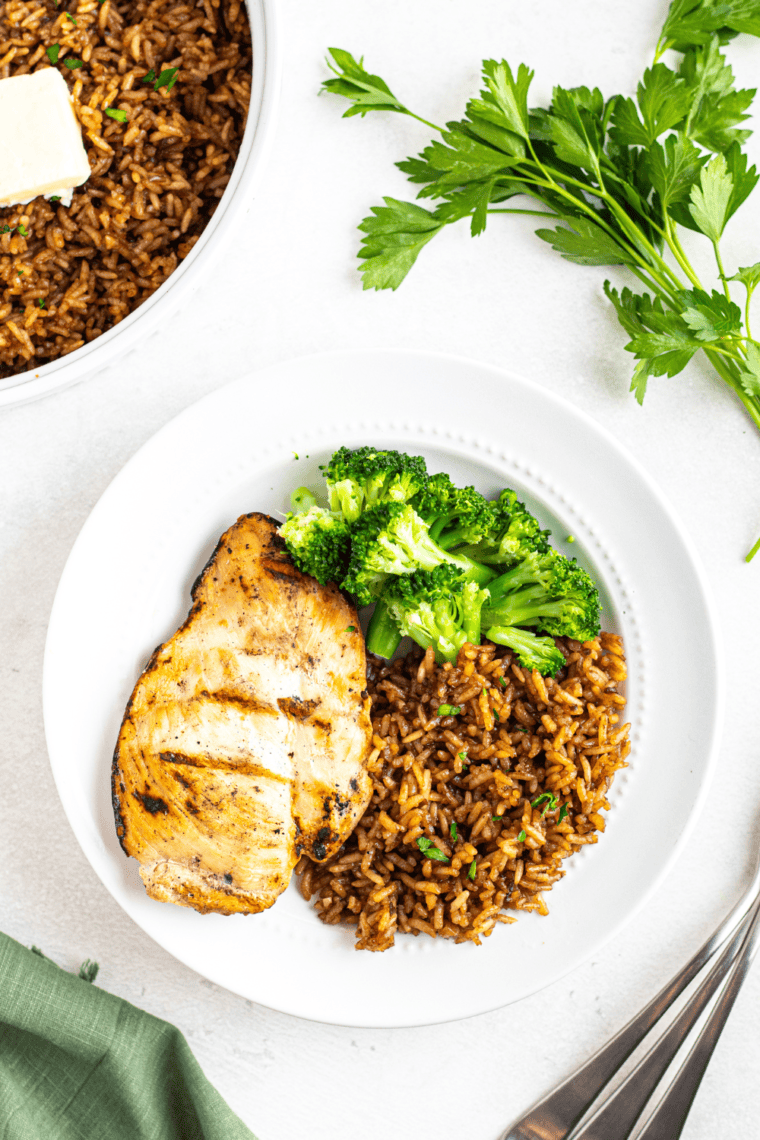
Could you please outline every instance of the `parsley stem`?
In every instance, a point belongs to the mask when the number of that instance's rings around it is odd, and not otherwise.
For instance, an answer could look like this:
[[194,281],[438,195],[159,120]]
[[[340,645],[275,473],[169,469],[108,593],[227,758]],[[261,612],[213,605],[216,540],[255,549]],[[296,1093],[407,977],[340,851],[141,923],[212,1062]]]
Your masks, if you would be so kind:
[[[550,181],[543,180],[535,176],[525,177],[510,174],[510,181],[523,182],[537,186],[542,186],[568,201],[577,209],[581,210],[590,217],[597,226],[607,232],[620,245],[620,233],[615,231],[583,198],[572,193],[552,178],[550,170],[546,170],[546,176]],[[563,180],[576,185],[601,197],[599,192],[568,176],[562,175]],[[629,245],[621,247],[635,255],[640,263],[646,265],[641,259],[636,249]],[[542,170],[547,169],[539,164]]]
[[404,113],[439,133],[444,134],[445,129],[417,115],[406,108],[402,108]]
[[658,268],[671,278],[677,289],[681,290],[682,284],[664,260],[659,252],[646,237],[641,229],[633,222],[615,199],[605,191],[604,196],[605,200],[616,217],[621,227],[629,236],[629,240],[639,248],[654,261]]
[[704,349],[705,354],[715,370],[729,387],[733,390],[744,406],[756,426],[760,429],[760,404],[745,392],[740,382],[733,372],[730,362],[726,363],[721,357],[726,356],[713,346],[709,346]]
[[697,288],[702,289],[702,283],[694,272],[683,249],[679,240],[673,223],[669,216],[666,213],[665,218],[666,226],[665,235],[667,243],[679,265],[690,281]]
[[539,217],[549,217],[560,218],[563,216],[552,211],[538,211],[514,208],[492,208],[485,211],[489,214],[509,213],[527,215]]
[[760,537],[758,539],[748,553],[745,558],[745,562],[748,563],[753,559],[760,549]]
[[747,286],[746,291],[745,314],[745,324],[747,339],[750,340],[755,340],[752,336],[750,324],[750,303],[753,291],[753,289]]
[[721,279],[722,280],[724,292],[727,299],[730,303],[731,299],[728,282],[726,278],[725,272],[719,248],[719,242],[716,240],[712,242],[716,261]]

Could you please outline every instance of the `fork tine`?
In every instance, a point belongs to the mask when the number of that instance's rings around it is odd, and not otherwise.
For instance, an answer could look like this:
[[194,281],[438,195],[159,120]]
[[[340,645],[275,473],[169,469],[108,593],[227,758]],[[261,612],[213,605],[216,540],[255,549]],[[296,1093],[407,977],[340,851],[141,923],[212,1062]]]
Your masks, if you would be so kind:
[[566,1140],[578,1122],[590,1108],[602,1090],[661,1017],[737,927],[744,922],[748,911],[760,896],[760,863],[755,870],[750,886],[726,918],[681,971],[667,983],[654,999],[582,1066],[505,1130],[498,1140]]
[[[692,1029],[731,969],[734,959],[745,937],[744,923],[723,951],[695,993],[675,1020],[614,1092],[610,1095],[584,1127],[573,1135],[573,1140],[607,1140],[612,1135],[617,1140],[625,1140],[631,1133],[665,1072]],[[753,918],[760,912],[760,903],[755,903]],[[672,1133],[667,1133],[667,1140],[674,1140]]]
[[705,1071],[732,1007],[758,949],[760,938],[760,909],[756,908],[739,953],[733,963],[724,989],[689,1052],[651,1118],[639,1135],[638,1140],[678,1140]]

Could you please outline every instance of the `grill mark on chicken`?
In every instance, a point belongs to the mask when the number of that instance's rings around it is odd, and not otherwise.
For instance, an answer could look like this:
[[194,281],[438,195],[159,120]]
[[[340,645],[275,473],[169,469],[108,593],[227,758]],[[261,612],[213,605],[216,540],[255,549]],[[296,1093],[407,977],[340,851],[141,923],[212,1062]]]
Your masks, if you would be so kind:
[[191,756],[168,752],[159,752],[159,759],[167,764],[182,765],[198,769],[205,769],[226,770],[248,775],[265,777],[269,779],[286,783],[290,782],[287,778],[264,767],[245,761],[235,761],[203,755]]
[[193,588],[189,616],[170,640],[156,648],[128,703],[114,756],[112,787],[117,832],[124,851],[136,857],[149,896],[206,911],[255,913],[271,905],[287,884],[301,852],[320,861],[334,854],[349,834],[372,793],[365,766],[371,743],[364,648],[355,612],[336,586],[322,587],[293,567],[273,519],[254,513],[243,517],[223,535]]

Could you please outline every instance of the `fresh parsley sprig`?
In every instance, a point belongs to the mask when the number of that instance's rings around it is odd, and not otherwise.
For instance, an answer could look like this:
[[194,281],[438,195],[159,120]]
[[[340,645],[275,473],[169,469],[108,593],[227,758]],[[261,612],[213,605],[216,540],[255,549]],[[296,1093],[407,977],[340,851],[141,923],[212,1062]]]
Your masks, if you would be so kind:
[[[743,127],[756,90],[735,88],[733,73],[721,49],[737,34],[760,35],[760,0],[672,0],[651,65],[644,73],[634,99],[616,95],[606,99],[596,87],[555,88],[550,106],[529,108],[529,89],[534,73],[522,63],[515,71],[506,60],[483,62],[483,91],[467,103],[464,119],[440,127],[411,112],[384,83],[345,50],[330,49],[332,77],[322,87],[350,101],[345,117],[383,110],[409,115],[434,128],[439,136],[418,155],[397,164],[433,208],[388,197],[362,221],[361,266],[364,289],[397,289],[423,249],[448,224],[469,217],[473,237],[483,232],[491,214],[532,214],[549,220],[536,234],[566,259],[585,266],[625,265],[644,289],[604,287],[629,338],[626,348],[636,359],[630,389],[641,404],[651,377],[674,376],[702,351],[760,430],[760,345],[750,330],[750,299],[760,280],[760,262],[728,276],[719,246],[726,224],[754,188],[760,177],[741,149],[750,132]],[[699,278],[680,241],[679,226],[703,234],[712,245],[720,288],[707,288]],[[742,285],[746,293],[743,311],[732,297],[731,283]],[[674,68],[661,61],[665,51],[681,55]],[[760,548],[760,539],[746,557],[750,561]]]

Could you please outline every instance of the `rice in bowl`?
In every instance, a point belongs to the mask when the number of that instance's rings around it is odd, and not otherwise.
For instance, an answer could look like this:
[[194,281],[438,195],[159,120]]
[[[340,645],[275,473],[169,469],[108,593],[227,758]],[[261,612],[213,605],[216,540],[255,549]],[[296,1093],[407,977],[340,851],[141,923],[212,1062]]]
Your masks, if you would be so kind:
[[589,643],[557,639],[567,663],[554,680],[519,667],[510,651],[487,643],[480,647],[464,646],[455,664],[435,665],[432,652],[415,651],[394,661],[370,659],[368,673],[375,746],[368,765],[375,786],[371,802],[346,844],[332,859],[317,865],[303,856],[298,865],[301,893],[308,899],[314,895],[318,915],[325,923],[356,925],[356,949],[382,951],[392,946],[397,932],[480,943],[499,923],[516,921],[505,911],[549,912],[543,895],[564,875],[563,861],[584,845],[595,843],[606,822],[601,812],[610,806],[606,796],[616,771],[627,764],[629,724],[620,724],[625,699],[619,690],[627,674],[621,638],[603,633]]
[[[70,209],[38,197],[28,205],[0,208],[0,378],[9,377],[72,352],[114,326],[158,289],[197,242],[225,190],[242,141],[251,95],[251,36],[243,0],[96,0],[73,0],[65,11],[52,0],[8,0],[0,5],[0,79],[51,65],[47,49],[59,45],[57,67],[68,83],[92,170],[90,180],[75,190]],[[144,80],[177,68],[174,84]],[[126,115],[124,122],[105,114],[107,108]],[[81,60],[82,67],[68,68],[64,60]]]

